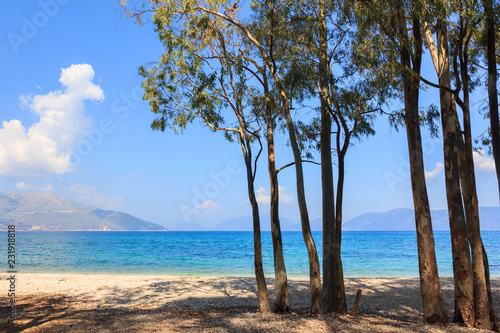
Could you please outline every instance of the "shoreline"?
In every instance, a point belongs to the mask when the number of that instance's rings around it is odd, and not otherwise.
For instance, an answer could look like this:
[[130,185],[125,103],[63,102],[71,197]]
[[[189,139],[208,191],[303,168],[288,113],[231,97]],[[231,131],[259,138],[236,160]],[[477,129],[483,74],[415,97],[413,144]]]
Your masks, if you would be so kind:
[[[104,272],[57,272],[52,271],[48,272],[34,271],[17,271],[17,274],[30,275],[42,274],[63,275],[94,275],[125,276],[129,275],[132,276],[147,276],[156,277],[160,276],[193,277],[216,277],[223,278],[227,277],[242,278],[255,278],[255,274],[232,274],[222,273],[224,274],[210,273],[205,274],[195,273],[191,274],[185,273],[147,272],[141,272],[137,273],[131,272],[112,272],[108,271]],[[344,279],[419,279],[419,276],[402,276],[380,275],[366,274],[368,275],[344,275]],[[286,275],[290,279],[309,279],[309,274],[300,275],[290,273]],[[439,279],[453,279],[453,275],[440,275]],[[490,274],[491,280],[500,279],[500,274]],[[272,273],[266,274],[265,273],[266,279],[274,279],[274,274]],[[6,273],[0,272],[0,280],[2,275]]]
[[[366,277],[345,279],[348,311],[352,308],[357,289],[363,289],[357,316],[337,316],[330,314],[315,317],[309,314],[309,279],[289,277],[290,314],[259,314],[255,277],[162,275],[34,273],[16,273],[16,304],[17,308],[16,327],[24,332],[112,331],[131,332],[197,332],[205,330],[219,332],[326,332],[338,330],[344,332],[481,332],[456,325],[434,327],[422,323],[419,278],[392,278]],[[450,319],[453,311],[453,278],[440,278],[448,314]],[[500,278],[491,278],[495,310],[500,312]],[[268,277],[267,281],[271,305],[274,298],[274,279]],[[0,273],[0,289],[8,290],[8,274]],[[6,291],[0,297],[2,304],[8,301]],[[3,320],[0,324],[0,332],[7,323]],[[7,317],[2,313],[2,320]]]

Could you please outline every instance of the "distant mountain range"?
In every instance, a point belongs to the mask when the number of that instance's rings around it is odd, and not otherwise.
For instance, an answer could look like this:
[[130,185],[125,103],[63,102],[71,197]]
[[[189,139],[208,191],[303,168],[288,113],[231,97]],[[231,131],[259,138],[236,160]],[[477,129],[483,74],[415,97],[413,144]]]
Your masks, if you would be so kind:
[[[140,219],[125,213],[108,210],[104,210],[88,205],[76,202],[51,193],[31,193],[9,192],[0,194],[0,230],[6,230],[9,224],[16,223],[17,230],[66,231],[167,231],[167,227]],[[352,219],[343,224],[343,231],[415,231],[414,210],[401,208],[379,213],[367,213]],[[213,228],[207,228],[195,222],[176,225],[170,230],[181,231],[251,231],[253,223],[251,217],[239,217],[223,221]],[[500,207],[480,207],[481,230],[500,231]],[[436,210],[431,212],[434,231],[449,231],[448,211],[444,210]],[[280,216],[281,231],[301,231],[301,224]],[[261,215],[261,231],[270,231],[270,215]],[[321,219],[311,220],[311,230],[316,231],[322,230]]]
[[[404,231],[415,231],[415,219],[413,210],[401,208],[382,213],[367,213],[352,219],[343,224],[343,230],[348,231],[389,231],[393,230]],[[500,207],[479,207],[481,230],[488,231],[500,231]],[[448,212],[445,210],[435,210],[430,212],[434,231],[449,231],[449,223]]]
[[[343,223],[343,231],[415,231],[415,219],[413,210],[401,208],[379,213],[367,213]],[[197,223],[183,223],[171,228],[172,230],[181,231],[252,231],[252,217],[242,217],[240,218],[234,218],[223,221],[213,228],[206,228]],[[480,207],[481,230],[500,231],[500,207]],[[431,215],[434,231],[449,231],[449,225],[448,212],[445,210],[436,210],[431,212]],[[280,217],[281,227],[282,231],[301,231],[301,224],[282,217]],[[260,217],[262,231],[270,231],[270,219],[269,215],[264,215]],[[311,220],[311,230],[316,231],[322,231],[322,225],[321,219]]]
[[125,213],[108,210],[103,210],[92,206],[79,203],[51,193],[31,193],[9,192],[7,193],[0,193],[0,230],[6,230],[9,224],[16,223],[16,230],[67,231],[165,231],[169,230],[163,226],[140,219]]

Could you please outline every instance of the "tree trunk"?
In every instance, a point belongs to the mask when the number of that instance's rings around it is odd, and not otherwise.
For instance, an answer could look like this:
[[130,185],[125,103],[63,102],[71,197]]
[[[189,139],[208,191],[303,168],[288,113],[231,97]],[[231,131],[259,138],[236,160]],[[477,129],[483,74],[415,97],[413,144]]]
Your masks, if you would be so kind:
[[322,208],[323,260],[323,273],[322,304],[324,312],[333,312],[336,308],[335,266],[334,249],[335,205],[334,196],[331,142],[331,117],[328,111],[328,60],[325,2],[321,0],[319,4],[320,30],[319,65],[318,69],[320,90],[321,112],[320,155],[321,159]]
[[[408,73],[403,73],[402,77],[403,81],[405,108],[405,118],[410,166],[410,170],[415,216],[421,292],[424,320],[428,323],[447,323],[448,319],[441,289],[435,252],[435,248],[429,204],[426,186],[419,116],[419,79]],[[420,74],[422,49],[422,38],[420,34],[420,20],[413,18],[413,29],[415,33],[413,60],[408,49],[402,48],[401,53],[401,62],[404,67],[416,74]],[[398,20],[399,30],[402,36],[407,36],[406,21],[403,8],[398,8]]]
[[[279,217],[279,187],[275,162],[274,139],[274,123],[270,103],[266,101],[266,115],[265,113],[267,131],[266,134],[268,154],[268,165],[270,181],[270,213],[272,237],[274,260],[275,276],[275,283],[276,295],[274,307],[274,311],[279,312],[285,312],[289,310],[288,290],[286,269],[284,260],[282,238]],[[269,99],[269,93],[266,88],[266,99]]]
[[500,194],[500,127],[498,105],[497,76],[497,69],[495,49],[495,23],[493,7],[493,0],[483,0],[486,17],[487,37],[487,52],[488,74],[488,91],[490,114],[491,143],[492,145],[498,183],[499,191]]
[[261,313],[270,313],[271,311],[268,296],[267,286],[263,268],[262,253],[261,238],[260,219],[258,203],[256,198],[254,186],[254,178],[252,169],[252,159],[251,148],[242,127],[243,123],[244,122],[240,121],[240,142],[244,158],[247,174],[247,183],[249,199],[252,209],[253,225],[254,247],[254,264],[257,286],[259,309]]
[[287,125],[291,145],[294,157],[296,174],[297,196],[299,205],[299,209],[301,221],[303,238],[307,249],[309,260],[310,285],[311,295],[311,312],[317,314],[321,312],[321,304],[320,300],[321,288],[321,281],[319,260],[314,240],[311,232],[305,196],[302,163],[300,152],[295,135],[295,131],[291,116],[288,109],[288,105],[287,102],[284,106],[284,114]]
[[[335,272],[334,278],[335,282],[336,304],[336,312],[342,314],[347,313],[347,308],[343,270],[343,266],[341,258],[342,221],[343,195],[345,167],[345,151],[341,151],[338,155],[338,176],[337,189],[336,214],[334,230],[334,258]],[[351,133],[345,133],[346,136],[345,140],[349,140],[347,137]]]
[[468,213],[468,225],[470,233],[470,244],[472,256],[473,282],[475,314],[475,328],[491,330],[492,326],[490,315],[492,310],[488,294],[486,271],[484,259],[485,255],[480,232],[480,228],[479,211],[473,157],[473,152],[471,130],[469,94],[468,63],[468,51],[467,53],[468,42],[466,42],[464,51],[461,50],[462,44],[461,42],[456,46],[460,48],[460,72],[463,89],[463,100],[459,103],[463,113],[464,141],[465,177],[465,184],[462,189],[464,193],[464,203],[468,206],[466,210]]
[[[446,190],[451,235],[455,290],[455,307],[454,322],[462,322],[471,327],[474,326],[475,313],[474,308],[471,259],[469,245],[467,239],[467,231],[460,185],[460,175],[458,161],[458,136],[460,132],[460,126],[457,121],[457,116],[454,101],[451,93],[444,89],[440,89],[441,118],[442,124]],[[427,26],[426,36],[437,72],[440,85],[451,90],[451,78],[448,55],[448,42],[444,9],[441,4],[438,14],[438,22],[436,27],[437,37],[437,52],[435,46],[430,30]]]

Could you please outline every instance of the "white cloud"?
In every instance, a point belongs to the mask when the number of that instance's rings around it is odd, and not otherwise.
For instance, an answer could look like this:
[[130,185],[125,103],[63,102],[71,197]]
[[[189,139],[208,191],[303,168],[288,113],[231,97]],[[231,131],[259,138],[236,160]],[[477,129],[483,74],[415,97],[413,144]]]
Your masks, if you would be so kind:
[[77,198],[83,202],[96,207],[103,209],[115,210],[118,209],[122,202],[122,198],[107,197],[97,192],[97,189],[93,187],[89,187],[81,184],[76,184],[66,189],[66,190],[76,195]]
[[[260,187],[260,188],[256,190],[256,198],[258,203],[269,204],[270,204],[270,195],[266,194],[269,192],[264,187]],[[283,186],[279,186],[279,201],[285,204],[289,204],[292,203],[294,196],[289,194],[284,193],[286,192],[286,188]]]
[[486,174],[492,174],[496,172],[494,160],[491,158],[486,156],[484,150],[482,149],[477,150],[479,151],[474,151],[473,154],[474,163],[476,170],[480,171]]
[[437,178],[442,172],[444,168],[444,165],[441,163],[437,163],[433,171],[427,172],[429,171],[425,171],[425,176],[426,180],[433,180]]
[[217,207],[216,203],[210,200],[208,200],[199,205],[196,205],[195,208],[199,210],[209,211],[214,209]]
[[104,98],[102,89],[91,82],[94,76],[94,71],[90,65],[84,64],[70,66],[62,70],[60,80],[64,90],[50,92],[46,95],[20,96],[21,106],[30,109],[39,117],[39,121],[26,129],[18,119],[3,122],[0,131],[0,175],[23,176],[32,177],[47,174],[61,174],[72,171],[76,168],[70,164],[70,154],[93,128],[94,124],[91,116],[86,113],[84,107],[84,100],[91,100],[98,101]]
[[26,190],[33,190],[47,192],[53,192],[54,190],[53,186],[50,184],[48,184],[44,186],[37,186],[28,184],[24,182],[20,182],[15,185],[16,190],[17,189]]

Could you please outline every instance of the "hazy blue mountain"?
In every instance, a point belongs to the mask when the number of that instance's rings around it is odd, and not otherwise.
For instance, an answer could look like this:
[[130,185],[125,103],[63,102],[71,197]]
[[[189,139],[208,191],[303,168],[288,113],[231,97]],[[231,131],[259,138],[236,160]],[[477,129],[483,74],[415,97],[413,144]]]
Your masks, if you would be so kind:
[[[220,223],[215,227],[210,230],[217,231],[253,231],[253,221],[252,217],[239,217],[237,218],[232,218],[224,221]],[[300,225],[284,217],[280,217],[280,223],[282,231],[300,231],[301,229]],[[270,215],[261,215],[260,217],[261,231],[271,231],[270,220]]]
[[168,230],[164,227],[135,217],[128,214],[109,210],[102,210],[89,205],[79,203],[51,193],[30,193],[10,192],[8,193],[0,193],[0,230],[6,230],[8,224],[16,223],[18,230],[69,231],[161,231]]
[[[401,208],[381,213],[367,213],[352,219],[343,224],[343,230],[348,231],[392,231],[396,230],[401,231],[411,231],[415,230],[415,219],[413,210]],[[480,215],[481,230],[500,231],[500,207],[480,207],[479,211]],[[449,231],[448,211],[444,210],[431,211],[431,215],[433,226],[433,230],[438,231]]]
[[[343,228],[344,231],[415,231],[414,211],[411,209],[400,208],[384,212],[363,214],[344,223]],[[226,220],[222,222],[212,229],[207,229],[193,223],[189,224],[192,228],[182,230],[202,230],[225,231],[252,231],[252,217],[240,217]],[[481,230],[496,230],[500,231],[500,207],[480,207]],[[449,231],[448,211],[444,210],[431,211],[433,230],[438,231]],[[301,231],[301,224],[282,217],[280,219],[282,231]],[[270,219],[268,214],[261,216],[261,231],[270,231]],[[312,231],[322,231],[322,219],[310,220]],[[175,230],[180,230],[176,227]]]

